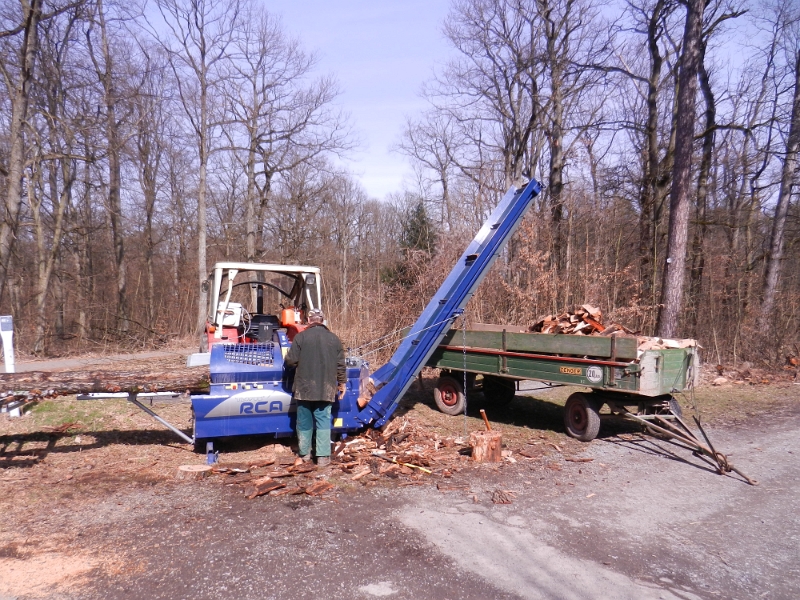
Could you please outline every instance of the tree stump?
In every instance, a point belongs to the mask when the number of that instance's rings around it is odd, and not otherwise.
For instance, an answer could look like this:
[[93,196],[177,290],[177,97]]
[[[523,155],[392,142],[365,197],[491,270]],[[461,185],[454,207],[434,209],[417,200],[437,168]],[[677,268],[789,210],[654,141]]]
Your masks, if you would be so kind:
[[501,448],[502,444],[502,433],[497,431],[477,431],[470,434],[470,443],[472,447],[472,458],[477,462],[502,462]]
[[181,480],[200,480],[206,477],[212,471],[212,467],[207,465],[183,465],[177,468],[176,479]]

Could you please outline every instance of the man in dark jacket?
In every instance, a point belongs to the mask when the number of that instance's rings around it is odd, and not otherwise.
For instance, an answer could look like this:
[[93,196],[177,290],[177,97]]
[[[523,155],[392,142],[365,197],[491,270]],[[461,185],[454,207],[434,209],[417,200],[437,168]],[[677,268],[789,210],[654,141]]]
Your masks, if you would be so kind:
[[299,453],[303,460],[311,460],[311,446],[313,431],[316,426],[316,442],[315,447],[318,464],[323,466],[330,463],[331,443],[331,408],[338,392],[344,393],[346,378],[345,356],[341,340],[324,325],[324,315],[320,309],[312,309],[308,315],[309,327],[295,336],[290,349],[285,358],[285,364],[290,367],[296,366],[293,387],[293,393],[297,406],[297,429]]

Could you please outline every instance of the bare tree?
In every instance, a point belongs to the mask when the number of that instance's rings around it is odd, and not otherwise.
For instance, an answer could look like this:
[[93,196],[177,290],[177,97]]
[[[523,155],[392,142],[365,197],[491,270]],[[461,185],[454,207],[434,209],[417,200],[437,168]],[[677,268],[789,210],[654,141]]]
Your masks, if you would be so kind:
[[72,204],[72,190],[77,174],[78,153],[76,149],[76,128],[80,127],[82,119],[75,112],[75,104],[72,95],[79,93],[81,83],[74,75],[74,61],[69,59],[77,44],[74,35],[79,13],[73,9],[66,12],[64,18],[51,18],[41,25],[40,45],[43,59],[34,97],[39,126],[35,136],[30,136],[39,142],[33,145],[33,155],[26,173],[29,210],[33,220],[36,254],[36,312],[33,351],[38,354],[46,353],[46,328],[52,322],[46,303],[51,292],[54,269],[60,257],[62,239],[64,234],[67,209]]
[[525,173],[529,174],[538,157],[530,157],[531,137],[538,122],[540,105],[539,84],[543,69],[537,47],[540,33],[538,16],[529,3],[512,0],[457,0],[445,24],[445,36],[459,54],[437,78],[427,93],[434,106],[454,117],[454,122],[461,124],[459,135],[469,153],[456,161],[462,171],[474,179],[483,167],[475,165],[481,149],[488,149],[502,160],[503,188],[507,188]]
[[696,120],[695,105],[697,86],[697,76],[701,59],[701,40],[705,0],[686,0],[687,13],[681,55],[677,102],[677,117],[675,157],[670,198],[670,210],[667,257],[663,273],[660,310],[657,326],[658,336],[673,337],[677,333],[679,313],[683,305],[683,296],[688,237],[689,215],[691,203],[691,170],[695,121]]
[[161,178],[169,143],[168,138],[172,124],[168,116],[170,99],[165,92],[172,83],[167,76],[168,65],[156,48],[144,48],[140,79],[138,83],[138,93],[132,98],[135,147],[134,157],[143,198],[144,218],[144,254],[146,275],[145,316],[147,327],[152,330],[156,326],[155,287],[155,269],[154,264],[155,252],[158,241],[154,227]]
[[241,23],[242,0],[226,0],[222,3],[209,0],[157,0],[157,5],[170,37],[161,36],[160,40],[168,54],[178,88],[179,97],[197,144],[199,167],[199,181],[197,193],[197,258],[198,310],[196,329],[201,330],[206,320],[207,293],[204,283],[207,276],[207,184],[209,155],[212,151],[212,139],[222,116],[213,114],[212,98],[215,91],[220,91],[220,75],[222,63],[230,59],[230,46],[238,34]]
[[[95,0],[86,35],[89,54],[102,90],[102,101],[104,109],[104,131],[106,138],[106,152],[108,169],[107,196],[107,210],[112,233],[116,286],[116,309],[120,332],[128,332],[130,325],[130,311],[127,286],[127,259],[125,249],[125,237],[122,203],[122,155],[126,140],[126,134],[122,128],[130,113],[123,89],[127,78],[118,55],[125,54],[125,43],[120,41],[119,31],[114,31],[111,24],[127,17],[118,6],[109,11],[102,0]],[[112,50],[112,37],[118,38]],[[100,49],[94,48],[97,43]],[[95,41],[95,35],[100,37]]]
[[418,121],[408,120],[402,140],[397,146],[399,150],[416,161],[433,174],[432,183],[441,187],[440,213],[440,224],[447,223],[449,229],[453,229],[456,217],[452,199],[451,181],[453,176],[452,171],[455,164],[454,156],[456,152],[454,134],[453,116],[439,110],[430,110]]
[[791,11],[791,3],[783,1],[778,6],[778,18],[783,20],[782,26],[786,48],[788,70],[793,73],[791,87],[793,91],[791,115],[789,119],[789,127],[781,173],[780,186],[772,225],[759,319],[761,328],[765,333],[769,332],[782,264],[784,248],[784,235],[794,181],[797,173],[800,148],[800,37],[798,33],[798,23],[800,19],[796,6]]
[[339,274],[339,303],[342,325],[352,322],[350,318],[351,306],[350,299],[352,295],[350,291],[351,283],[350,263],[354,242],[358,239],[359,224],[364,206],[367,200],[366,192],[347,174],[341,173],[335,177],[330,186],[330,201],[326,208],[327,219],[330,224],[331,240],[334,244],[339,258],[338,270]]
[[328,167],[322,160],[303,162],[292,170],[287,172],[278,195],[280,210],[268,211],[265,216],[265,226],[272,255],[280,262],[294,264],[310,261],[315,262],[320,255],[319,251],[323,241],[322,229],[317,226],[318,217],[322,215],[330,195],[329,187],[331,175]]
[[226,91],[232,118],[244,133],[241,139],[237,139],[237,131],[233,127],[226,131],[232,147],[240,149],[247,177],[246,230],[247,260],[256,260],[263,252],[263,226],[267,210],[275,209],[270,204],[275,178],[326,153],[340,152],[350,147],[346,121],[331,104],[339,92],[336,82],[330,77],[310,79],[317,60],[315,56],[304,52],[297,41],[286,35],[276,18],[263,10],[252,10],[242,27],[241,36],[237,39],[235,61],[230,63]]
[[638,243],[639,273],[642,293],[652,304],[656,303],[657,256],[659,251],[660,225],[664,211],[664,203],[670,180],[674,154],[676,119],[676,104],[670,93],[676,86],[676,73],[672,58],[675,51],[672,42],[673,16],[676,6],[675,0],[632,0],[627,3],[627,13],[634,36],[626,35],[616,51],[616,57],[599,68],[622,74],[634,93],[628,98],[624,91],[620,101],[629,116],[623,117],[623,131],[632,138],[640,169],[634,176],[637,180],[638,228]]
[[21,0],[18,8],[7,5],[3,15],[4,31],[0,31],[0,38],[4,46],[0,62],[3,78],[11,100],[11,114],[9,132],[9,157],[4,169],[7,177],[3,219],[0,223],[0,300],[3,296],[22,202],[22,183],[25,158],[25,126],[27,118],[31,87],[38,54],[38,30],[43,8],[44,0]]

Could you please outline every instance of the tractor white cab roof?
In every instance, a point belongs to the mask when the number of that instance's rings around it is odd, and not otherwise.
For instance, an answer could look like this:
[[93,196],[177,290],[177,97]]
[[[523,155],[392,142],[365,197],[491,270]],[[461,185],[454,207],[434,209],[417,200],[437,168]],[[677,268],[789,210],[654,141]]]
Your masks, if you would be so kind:
[[252,300],[251,312],[264,313],[263,302],[264,290],[273,290],[279,295],[281,306],[292,307],[305,312],[312,309],[321,309],[321,291],[320,268],[307,266],[240,262],[218,262],[214,266],[206,282],[209,299],[208,321],[220,328],[232,305],[242,306],[232,301],[233,289],[242,286],[250,286]]

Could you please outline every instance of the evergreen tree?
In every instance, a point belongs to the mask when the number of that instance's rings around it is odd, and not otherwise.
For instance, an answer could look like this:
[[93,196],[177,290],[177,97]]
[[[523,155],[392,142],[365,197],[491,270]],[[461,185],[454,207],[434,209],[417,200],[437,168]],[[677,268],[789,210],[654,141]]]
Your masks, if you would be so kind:
[[400,242],[400,245],[406,258],[411,251],[418,250],[426,252],[430,256],[435,254],[437,238],[434,226],[427,213],[424,203],[420,199],[414,208],[410,209],[407,213],[403,223],[403,229]]
[[419,200],[413,208],[408,209],[404,215],[399,243],[402,253],[400,260],[392,267],[385,270],[383,274],[383,281],[391,285],[398,285],[403,288],[410,288],[414,286],[423,265],[427,263],[436,251],[437,236],[433,223],[429,217],[423,201]]

